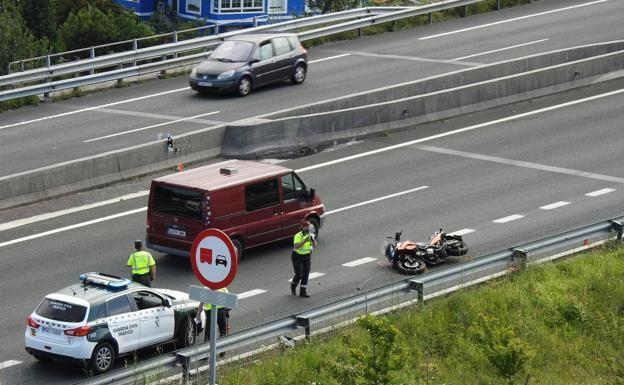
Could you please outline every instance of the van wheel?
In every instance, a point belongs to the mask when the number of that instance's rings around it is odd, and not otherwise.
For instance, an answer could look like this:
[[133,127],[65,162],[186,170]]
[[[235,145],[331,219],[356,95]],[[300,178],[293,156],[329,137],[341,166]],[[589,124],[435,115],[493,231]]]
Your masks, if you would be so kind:
[[241,241],[237,238],[233,238],[232,240],[236,253],[238,263],[242,259],[243,253],[243,246]]
[[312,217],[313,218],[309,218],[308,221],[312,226],[314,230],[314,237],[317,238],[318,238],[318,236],[320,228],[319,222],[316,218]]
[[115,351],[113,347],[110,343],[106,342],[102,342],[97,345],[93,351],[90,362],[91,367],[97,374],[101,374],[106,372],[112,368],[114,364],[115,360]]

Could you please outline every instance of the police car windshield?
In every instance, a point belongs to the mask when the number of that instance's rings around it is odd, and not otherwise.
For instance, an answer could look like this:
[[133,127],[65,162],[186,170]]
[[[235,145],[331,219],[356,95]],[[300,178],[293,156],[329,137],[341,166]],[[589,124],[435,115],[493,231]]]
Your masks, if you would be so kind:
[[35,313],[40,316],[49,319],[64,322],[80,322],[84,320],[86,312],[86,307],[74,304],[72,304],[56,300],[45,298],[36,310]]

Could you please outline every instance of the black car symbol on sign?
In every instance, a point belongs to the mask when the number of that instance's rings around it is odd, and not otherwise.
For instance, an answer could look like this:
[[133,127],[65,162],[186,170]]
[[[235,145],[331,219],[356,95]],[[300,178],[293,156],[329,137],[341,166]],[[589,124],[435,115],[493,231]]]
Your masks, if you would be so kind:
[[224,266],[225,267],[227,267],[227,261],[225,256],[221,255],[217,255],[215,263],[215,266],[220,264]]

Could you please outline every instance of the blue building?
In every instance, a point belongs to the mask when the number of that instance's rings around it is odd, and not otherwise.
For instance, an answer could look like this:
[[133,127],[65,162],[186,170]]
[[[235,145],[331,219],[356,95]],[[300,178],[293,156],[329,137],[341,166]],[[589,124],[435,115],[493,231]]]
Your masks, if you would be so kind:
[[253,26],[255,22],[259,25],[265,24],[269,21],[274,22],[286,20],[302,15],[306,12],[305,0],[114,0],[119,4],[131,10],[142,19],[147,19],[155,12],[164,13],[174,13],[185,19],[202,21],[208,24],[216,24],[220,26],[220,31]]

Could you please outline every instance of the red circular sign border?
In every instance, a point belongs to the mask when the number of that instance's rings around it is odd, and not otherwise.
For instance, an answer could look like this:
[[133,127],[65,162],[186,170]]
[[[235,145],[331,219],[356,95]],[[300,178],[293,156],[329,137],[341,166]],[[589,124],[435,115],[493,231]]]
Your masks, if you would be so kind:
[[[228,286],[233,280],[237,270],[238,258],[233,244],[230,238],[221,230],[213,228],[209,228],[201,231],[195,238],[191,247],[189,256],[194,273],[197,279],[205,286],[213,290],[217,290],[224,287]],[[220,239],[224,242],[230,253],[232,266],[227,276],[221,282],[213,282],[209,281],[202,275],[197,266],[196,256],[197,248],[202,239],[210,236],[214,236]]]

